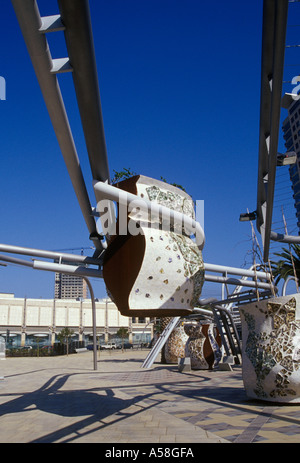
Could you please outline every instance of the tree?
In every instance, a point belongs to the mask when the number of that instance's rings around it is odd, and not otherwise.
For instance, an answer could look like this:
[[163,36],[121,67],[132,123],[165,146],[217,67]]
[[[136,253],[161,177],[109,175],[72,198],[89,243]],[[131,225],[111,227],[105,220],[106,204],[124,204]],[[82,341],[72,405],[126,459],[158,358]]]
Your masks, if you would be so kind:
[[129,333],[128,334],[128,329],[124,327],[120,327],[116,334],[117,334],[117,336],[121,338],[122,342],[122,351],[124,351],[124,339],[126,339],[127,338]]
[[298,288],[298,282],[300,278],[300,244],[290,244],[289,249],[283,248],[281,253],[275,253],[273,254],[281,258],[278,262],[271,261],[271,266],[273,275],[275,279],[275,284],[277,284],[280,279],[284,279],[286,281],[289,276],[292,276],[297,279],[296,284]]
[[123,170],[121,171],[117,171],[113,170],[114,172],[114,177],[112,180],[112,184],[122,181],[136,175],[136,173],[130,170],[132,169],[129,168],[123,168]]
[[68,327],[64,327],[57,336],[58,340],[62,343],[66,344],[67,346],[67,356],[69,352],[69,340],[74,333],[74,331],[69,329]]

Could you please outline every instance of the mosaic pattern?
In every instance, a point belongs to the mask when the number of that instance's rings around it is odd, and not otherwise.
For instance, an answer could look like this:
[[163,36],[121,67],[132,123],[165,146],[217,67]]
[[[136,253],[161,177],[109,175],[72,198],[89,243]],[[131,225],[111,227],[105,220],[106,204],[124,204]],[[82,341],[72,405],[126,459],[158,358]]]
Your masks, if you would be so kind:
[[143,228],[143,233],[146,239],[146,246],[143,263],[130,294],[130,304],[146,309],[155,306],[168,309],[179,309],[190,311],[197,305],[201,293],[204,280],[204,266],[201,253],[197,247],[191,239],[175,233],[147,228]]
[[185,350],[186,344],[189,338],[185,331],[183,323],[177,327],[173,330],[166,343],[165,348],[164,354],[166,363],[170,364],[174,363],[177,364],[179,358],[185,358]]
[[[198,303],[204,281],[204,265],[201,252],[193,240],[187,236],[168,230],[161,230],[155,226],[148,227],[144,222],[141,226],[141,230],[146,239],[146,246],[143,265],[132,289],[130,296],[130,306],[137,306],[141,309],[149,309],[155,307],[168,310],[182,310],[182,314],[186,311],[191,311]],[[137,182],[137,194],[142,197],[147,195],[149,200],[186,214],[194,218],[194,204],[189,195],[171,192],[156,185],[148,185]]]
[[222,357],[220,347],[217,342],[214,335],[214,324],[200,324],[196,325],[190,324],[185,324],[185,331],[189,338],[186,347],[186,356],[191,358],[191,369],[211,369],[216,368]]
[[182,324],[173,330],[165,346],[164,355],[164,363],[177,363],[179,358],[189,357],[191,361],[191,368],[196,370],[201,369],[211,369],[216,368],[221,359],[220,339],[218,339],[220,344],[216,341],[214,333],[214,325],[194,322],[183,322]]
[[186,278],[190,278],[194,286],[193,290],[193,294],[191,302],[191,306],[193,307],[197,305],[199,298],[201,294],[205,276],[204,265],[201,253],[196,245],[190,238],[170,232],[170,238],[175,242],[178,247],[178,249],[182,256],[184,260],[184,275]]
[[245,387],[248,395],[261,399],[278,402],[300,402],[300,321],[296,320],[296,310],[299,303],[299,295],[292,297],[276,298],[251,304],[240,309],[243,333],[243,375]]
[[[165,220],[161,223],[158,215],[148,211],[139,211],[137,215],[134,210],[129,213],[132,234],[125,236],[119,235],[114,238],[105,255],[103,267],[103,273],[107,288],[121,313],[127,316],[152,316],[156,317],[183,316],[192,311],[198,303],[204,281],[204,265],[201,251],[193,239],[185,235],[180,223],[179,230]],[[136,191],[136,195],[194,218],[194,204],[190,196],[179,189],[160,181],[142,176],[138,176],[128,179],[127,188]]]
[[192,199],[185,198],[184,196],[174,193],[164,189],[159,188],[159,187],[154,185],[147,188],[146,189],[147,194],[150,201],[154,201],[161,205],[165,206],[169,208],[183,213],[192,218],[195,218],[194,209],[194,205]]

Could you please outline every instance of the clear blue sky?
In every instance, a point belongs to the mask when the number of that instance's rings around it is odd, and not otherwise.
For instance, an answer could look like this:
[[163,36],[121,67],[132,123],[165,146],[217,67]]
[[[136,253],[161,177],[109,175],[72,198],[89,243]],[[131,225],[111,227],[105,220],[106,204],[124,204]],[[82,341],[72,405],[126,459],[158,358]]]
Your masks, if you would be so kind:
[[[205,201],[205,225],[206,243],[203,254],[205,262],[241,267],[251,246],[251,225],[239,222],[239,213],[256,208],[260,87],[262,0],[245,1],[161,0],[91,0],[90,2],[107,148],[111,173],[127,166],[137,173],[182,184],[193,198]],[[2,1],[0,24],[1,61],[0,73],[7,83],[7,100],[0,103],[1,139],[1,174],[0,191],[1,243],[53,250],[89,247],[91,242],[66,170],[11,3]],[[12,292],[19,297],[53,297],[55,275],[11,266],[0,268],[0,292]],[[74,93],[71,74],[63,74],[59,79],[91,200],[95,204],[90,170]],[[66,53],[62,33],[49,37],[52,57],[64,57]],[[42,15],[58,14],[55,0],[41,0],[39,4]],[[105,297],[104,285],[93,280],[96,297]],[[214,292],[221,293],[218,286]]]

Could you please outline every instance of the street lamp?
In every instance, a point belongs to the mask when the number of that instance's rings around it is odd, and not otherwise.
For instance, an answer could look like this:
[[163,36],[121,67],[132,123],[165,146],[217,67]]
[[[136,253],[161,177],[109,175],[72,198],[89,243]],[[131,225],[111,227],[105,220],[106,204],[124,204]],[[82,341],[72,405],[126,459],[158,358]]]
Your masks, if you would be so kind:
[[251,221],[256,220],[257,216],[257,212],[256,211],[252,211],[254,212],[240,214],[239,222],[240,221],[242,222],[247,221]]

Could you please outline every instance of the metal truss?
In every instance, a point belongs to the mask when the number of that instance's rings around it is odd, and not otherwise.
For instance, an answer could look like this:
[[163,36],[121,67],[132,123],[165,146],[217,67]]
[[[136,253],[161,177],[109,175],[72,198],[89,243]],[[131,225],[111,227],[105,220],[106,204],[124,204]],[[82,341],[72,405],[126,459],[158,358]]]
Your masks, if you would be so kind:
[[300,243],[300,236],[295,236],[275,233],[271,228],[272,224],[272,220],[278,145],[280,117],[282,94],[282,87],[284,60],[285,54],[285,44],[288,9],[288,0],[264,0],[263,16],[261,82],[260,116],[259,137],[259,157],[257,191],[257,208],[256,213],[257,215],[256,226],[262,237],[263,249],[263,256],[265,263],[269,258],[269,254],[270,240],[288,243]]

